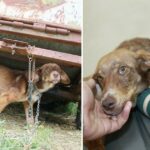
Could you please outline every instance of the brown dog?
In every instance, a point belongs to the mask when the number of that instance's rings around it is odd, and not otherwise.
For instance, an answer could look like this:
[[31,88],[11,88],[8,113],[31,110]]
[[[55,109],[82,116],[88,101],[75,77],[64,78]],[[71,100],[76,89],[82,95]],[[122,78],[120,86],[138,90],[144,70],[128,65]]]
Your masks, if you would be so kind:
[[[19,71],[13,70],[3,66],[0,66],[0,112],[2,112],[7,105],[14,102],[23,102],[25,110],[27,123],[34,123],[33,116],[29,117],[28,114],[29,109],[28,94],[27,92],[28,88],[28,73],[26,72]],[[32,105],[37,101],[39,96],[44,92],[52,88],[58,83],[69,84],[70,82],[70,80],[66,73],[56,64],[52,63],[48,63],[35,70],[33,84],[34,87],[32,95]]]
[[[93,76],[93,78],[101,88],[101,92],[97,94],[97,98],[102,106],[103,110],[107,115],[111,116],[115,116],[121,113],[126,102],[130,100],[134,103],[135,101],[136,95],[146,88],[148,87],[149,81],[150,58],[150,39],[138,38],[136,38],[131,40],[123,42],[119,47],[110,53],[101,58],[99,62],[98,63],[96,70]],[[92,148],[89,149],[92,150]]]
[[148,39],[132,39],[134,40],[127,41],[122,43],[117,49],[110,53],[104,56],[99,62],[96,69],[95,73],[93,77],[100,86],[102,90],[101,96],[99,98],[100,101],[104,111],[106,114],[114,116],[114,115],[118,115],[122,110],[126,101],[130,100],[134,102],[136,95],[147,87],[148,87],[149,80],[150,56],[150,40]]

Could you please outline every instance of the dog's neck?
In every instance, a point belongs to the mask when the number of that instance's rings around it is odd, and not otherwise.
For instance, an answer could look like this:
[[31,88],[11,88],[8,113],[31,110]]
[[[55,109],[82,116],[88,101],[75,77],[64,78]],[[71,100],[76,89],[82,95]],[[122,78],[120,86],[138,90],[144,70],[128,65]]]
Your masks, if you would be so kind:
[[41,93],[45,92],[54,87],[55,85],[53,83],[49,83],[40,81],[36,83],[35,82],[35,86],[37,90]]
[[147,76],[147,73],[140,73],[141,79],[137,86],[136,95],[137,95],[150,86],[150,83]]
[[[55,84],[50,82],[43,81],[41,77],[39,80],[40,81],[35,82],[33,81],[34,92],[36,90],[38,92],[42,94],[42,93],[47,91],[55,86]],[[26,81],[27,83],[28,81],[27,71],[24,77],[24,75],[22,76],[22,74],[19,74],[19,76],[17,75],[16,79],[20,78],[19,77],[23,77]]]
[[135,107],[138,94],[140,93],[147,88],[148,88],[149,84],[148,86],[147,82],[144,81],[142,82],[137,86],[137,90],[136,90],[135,94],[132,99],[133,99],[133,107]]
[[138,94],[144,90],[144,89],[148,88],[148,84],[144,82],[142,82],[142,83],[138,85],[136,93]]

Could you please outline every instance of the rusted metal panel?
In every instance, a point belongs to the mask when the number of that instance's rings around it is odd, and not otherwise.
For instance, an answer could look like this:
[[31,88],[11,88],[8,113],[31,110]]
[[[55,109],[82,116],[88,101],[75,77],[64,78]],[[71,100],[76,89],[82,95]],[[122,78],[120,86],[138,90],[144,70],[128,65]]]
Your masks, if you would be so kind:
[[1,33],[14,35],[32,38],[36,39],[40,39],[44,40],[51,41],[68,44],[81,45],[81,32],[82,10],[82,0],[31,0],[33,1],[25,0],[0,0],[0,31]]
[[55,24],[58,24],[62,26],[68,26],[77,29],[81,29],[82,15],[82,0],[31,0],[33,1],[27,0],[0,0],[0,15],[2,16],[9,17],[14,19],[16,18],[21,19],[25,19],[35,21],[43,21]]
[[[33,24],[33,22],[40,22],[41,23],[41,21],[35,20],[31,20],[25,19],[15,18],[9,17],[2,15],[0,15],[0,18],[1,20],[12,21],[20,22],[28,24]],[[62,29],[66,29],[76,32],[81,33],[81,30],[77,28],[72,28],[72,27],[59,24],[56,24],[49,22],[42,21],[42,23],[43,23],[52,27],[61,28]]]
[[68,29],[57,27],[52,26],[48,24],[37,22],[30,21],[30,22],[24,20],[24,21],[17,19],[18,20],[14,19],[14,21],[12,18],[8,18],[0,17],[0,24],[3,25],[7,25],[22,29],[23,28],[32,29],[34,30],[48,33],[55,34],[68,35],[70,32],[70,30]]
[[[72,76],[72,80],[75,80],[76,76],[80,70],[81,64],[81,57],[76,55],[82,54],[78,51],[81,51],[80,47],[81,43],[81,33],[82,11],[82,0],[31,0],[33,1],[27,0],[0,0],[0,17],[1,21],[0,26],[0,31],[2,34],[1,39],[4,37],[21,40],[27,41],[38,47],[44,47],[33,43],[32,40],[37,42],[39,41],[50,45],[44,48],[40,48],[33,54],[38,58],[37,61],[42,64],[49,62],[55,62],[61,65],[64,65],[64,69],[69,70],[69,75]],[[27,60],[25,53],[18,50],[16,55],[12,57],[10,52],[11,52],[10,48],[6,47],[1,47],[0,50],[1,51],[0,55],[4,54],[5,58],[13,60],[16,62],[23,62],[23,66]],[[68,53],[74,53],[75,55],[68,55]],[[71,50],[67,48],[71,46]],[[15,68],[15,64],[11,66]],[[72,52],[76,50],[79,52]],[[61,51],[64,53],[58,52],[56,51]],[[21,48],[24,49],[24,47]],[[22,55],[22,57],[19,56]]]
[[8,52],[12,53],[13,51],[13,54],[17,54],[25,56],[29,55],[33,55],[33,57],[38,58],[51,60],[51,61],[63,64],[69,66],[81,67],[81,57],[76,55],[69,54],[60,52],[57,52],[52,50],[42,49],[44,48],[33,47],[29,45],[27,44],[29,43],[14,40],[6,39],[2,40],[4,41],[0,41],[0,51],[4,52]]
[[[0,27],[0,32],[2,33],[15,35],[22,36],[26,37],[33,38],[41,39],[49,41],[53,41],[65,43],[74,44],[80,45],[81,43],[81,36],[80,32],[75,32],[70,30],[55,28],[47,29],[52,32],[53,32],[53,34],[51,33],[47,33],[35,30],[23,27],[21,28],[12,26],[11,22],[10,25],[5,25],[1,24]],[[3,21],[1,20],[0,20],[1,22]],[[35,26],[34,27],[35,29]]]

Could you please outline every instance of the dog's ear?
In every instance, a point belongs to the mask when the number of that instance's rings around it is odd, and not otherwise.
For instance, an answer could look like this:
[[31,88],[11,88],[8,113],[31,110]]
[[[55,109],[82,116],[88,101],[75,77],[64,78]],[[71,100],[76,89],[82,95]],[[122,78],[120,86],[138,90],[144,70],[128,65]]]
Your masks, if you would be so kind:
[[99,71],[97,71],[93,74],[92,78],[94,79],[97,84],[97,86],[98,84],[101,89],[102,90],[104,85],[103,84],[103,78],[99,73]]
[[96,83],[100,84],[101,87],[102,83],[102,78],[98,72],[95,72],[92,77],[96,82]]
[[70,80],[67,74],[62,70],[61,71],[61,75],[60,73],[61,77],[61,78],[60,82],[64,84],[70,84]]
[[99,73],[95,72],[92,77],[96,82],[97,84],[98,82],[98,74]]
[[148,71],[150,68],[150,52],[149,52],[145,50],[139,50],[135,53],[138,55],[136,55],[138,60],[139,66],[141,71]]
[[94,90],[93,88],[93,92],[94,94],[96,99],[100,101],[101,99],[101,95],[103,87],[102,79],[99,73],[96,71],[93,75],[92,77],[95,81],[96,82],[96,86]]

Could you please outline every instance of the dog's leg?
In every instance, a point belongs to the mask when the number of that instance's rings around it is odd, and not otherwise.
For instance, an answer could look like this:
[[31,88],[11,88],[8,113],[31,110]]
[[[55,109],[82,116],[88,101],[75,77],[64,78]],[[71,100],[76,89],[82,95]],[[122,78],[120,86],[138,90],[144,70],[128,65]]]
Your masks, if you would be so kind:
[[[32,108],[31,112],[32,110],[31,114],[33,115],[29,116],[29,103],[30,102],[27,101],[23,102],[25,111],[25,112],[27,124],[34,124],[33,110]],[[32,105],[33,105],[33,104],[32,103]]]
[[0,113],[3,111],[8,104],[0,104]]
[[1,97],[0,100],[0,114],[2,112],[9,103],[7,100],[7,97]]

